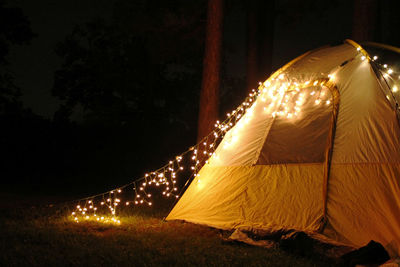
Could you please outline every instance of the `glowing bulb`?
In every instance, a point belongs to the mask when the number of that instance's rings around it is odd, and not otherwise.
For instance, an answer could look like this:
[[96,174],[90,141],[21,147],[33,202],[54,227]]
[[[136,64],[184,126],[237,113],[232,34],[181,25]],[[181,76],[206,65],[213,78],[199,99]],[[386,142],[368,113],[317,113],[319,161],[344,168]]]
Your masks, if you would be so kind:
[[375,55],[373,58],[373,60],[377,60],[378,58],[379,57]]
[[386,68],[387,68],[387,64],[384,64],[383,67]]
[[365,60],[366,58],[367,57],[363,56],[362,55],[361,60]]
[[393,70],[392,69],[388,69],[388,74],[392,74],[393,72]]
[[328,106],[330,104],[330,100],[327,100],[326,103]]
[[397,92],[398,90],[397,86],[393,86],[392,88],[392,92]]
[[315,104],[318,104],[316,105],[320,104],[320,99],[316,99],[318,100],[315,100]]

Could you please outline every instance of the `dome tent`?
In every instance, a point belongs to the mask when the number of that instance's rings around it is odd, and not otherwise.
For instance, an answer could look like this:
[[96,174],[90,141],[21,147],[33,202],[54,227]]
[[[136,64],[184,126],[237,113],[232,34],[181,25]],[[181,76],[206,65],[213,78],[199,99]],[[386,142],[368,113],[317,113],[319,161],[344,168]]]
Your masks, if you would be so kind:
[[342,45],[317,49],[304,54],[286,65],[260,85],[257,99],[240,119],[235,126],[228,131],[213,155],[202,168],[169,214],[166,220],[181,220],[228,230],[237,229],[241,230],[262,231],[294,230],[320,234],[341,244],[359,247],[373,240],[381,243],[393,257],[400,254],[400,131],[397,100],[400,95],[391,77],[393,71],[381,66],[358,44],[349,39]]

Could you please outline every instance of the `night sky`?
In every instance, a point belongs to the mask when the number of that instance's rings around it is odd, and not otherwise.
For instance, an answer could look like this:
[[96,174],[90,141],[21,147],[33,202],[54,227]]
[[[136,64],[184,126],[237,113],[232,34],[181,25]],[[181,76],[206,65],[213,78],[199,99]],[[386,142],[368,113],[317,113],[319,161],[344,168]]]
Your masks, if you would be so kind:
[[[54,71],[60,67],[61,60],[54,52],[55,45],[64,39],[67,34],[71,32],[75,25],[83,24],[97,17],[110,17],[113,1],[107,0],[43,0],[39,1],[19,0],[12,0],[9,5],[15,7],[20,7],[31,22],[32,31],[37,34],[29,46],[14,47],[11,59],[12,65],[16,78],[16,82],[22,89],[24,105],[40,115],[51,118],[59,105],[59,101],[51,95]],[[340,42],[351,36],[352,15],[352,8],[348,1],[343,0],[329,1],[302,1],[303,5],[298,4],[297,1],[281,1],[276,1],[277,14],[275,28],[273,69],[276,69],[294,57],[308,50],[327,44]],[[225,23],[224,27],[225,41],[229,49],[224,52],[227,59],[227,70],[231,75],[245,76],[245,40],[246,36],[245,29],[245,15],[242,8],[238,5],[225,14]],[[301,14],[294,12],[299,8],[305,11]]]
[[64,39],[66,35],[72,31],[75,26],[89,21],[97,17],[107,17],[111,15],[111,9],[113,1],[103,0],[63,0],[59,1],[51,0],[32,1],[26,0],[14,0],[9,2],[9,6],[22,8],[24,13],[30,21],[33,32],[38,36],[31,41],[30,46],[14,46],[13,52],[11,60],[17,83],[22,89],[22,98],[25,106],[30,108],[36,113],[46,117],[51,118],[59,105],[59,101],[51,95],[51,88],[53,84],[54,71],[60,67],[61,63],[61,59],[56,55],[54,51],[56,44]]

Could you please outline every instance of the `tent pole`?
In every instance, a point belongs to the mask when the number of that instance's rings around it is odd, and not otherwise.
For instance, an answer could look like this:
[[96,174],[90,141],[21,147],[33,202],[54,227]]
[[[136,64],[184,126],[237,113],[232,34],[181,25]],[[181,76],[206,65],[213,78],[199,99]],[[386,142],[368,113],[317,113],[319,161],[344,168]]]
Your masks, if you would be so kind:
[[327,208],[328,186],[330,176],[330,172],[332,156],[335,136],[336,130],[336,126],[338,115],[339,109],[340,95],[338,90],[336,86],[331,80],[326,83],[326,87],[331,91],[333,100],[332,106],[331,129],[328,138],[328,144],[325,153],[324,175],[322,195],[323,201],[323,214],[321,220],[321,224],[318,231],[322,233],[327,223]]

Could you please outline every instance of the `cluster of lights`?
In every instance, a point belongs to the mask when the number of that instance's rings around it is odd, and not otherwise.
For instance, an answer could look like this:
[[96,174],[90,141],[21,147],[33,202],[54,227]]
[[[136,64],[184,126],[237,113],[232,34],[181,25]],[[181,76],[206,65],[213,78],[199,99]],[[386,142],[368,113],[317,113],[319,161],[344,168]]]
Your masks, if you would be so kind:
[[[370,63],[378,69],[390,89],[390,92],[386,93],[386,97],[389,101],[393,100],[395,104],[398,113],[400,113],[400,107],[398,99],[400,96],[398,95],[399,93],[398,83],[400,82],[400,72],[393,70],[395,69],[389,66],[390,65],[383,63],[381,63],[377,60],[380,59],[376,55],[372,57],[369,56],[368,53],[359,46],[358,45],[357,50],[360,54],[361,52],[361,60],[370,62]],[[400,116],[398,119],[400,120]]]
[[[216,121],[214,130],[197,144],[168,162],[167,164],[156,170],[145,174],[144,176],[130,183],[113,190],[75,201],[76,205],[74,210],[71,214],[73,220],[78,223],[82,221],[95,221],[105,223],[121,224],[117,216],[118,208],[122,206],[137,205],[142,205],[153,206],[152,195],[149,190],[152,188],[161,188],[162,195],[167,198],[179,198],[179,194],[177,184],[177,178],[179,173],[188,170],[192,173],[191,177],[198,177],[199,170],[207,163],[210,157],[215,155],[215,149],[228,131],[233,127],[246,112],[250,106],[254,103],[258,95],[257,90],[253,90],[241,105],[230,113],[227,114],[227,117],[224,122]],[[185,167],[185,163],[190,166]]]
[[[197,144],[175,158],[157,170],[147,173],[142,177],[130,183],[110,191],[78,200],[74,211],[70,214],[75,222],[86,221],[93,221],[117,224],[121,223],[117,216],[118,207],[122,205],[144,205],[152,206],[152,196],[149,187],[162,187],[162,195],[167,197],[179,198],[177,183],[177,177],[179,173],[187,169],[192,173],[192,177],[196,178],[200,181],[199,172],[203,165],[208,163],[209,159],[213,157],[218,157],[214,152],[226,133],[244,116],[243,124],[247,123],[253,115],[256,99],[261,98],[257,103],[263,106],[263,112],[273,118],[296,119],[301,114],[304,103],[311,98],[315,98],[314,105],[329,105],[333,102],[326,92],[334,83],[336,77],[333,73],[324,78],[305,81],[288,80],[283,72],[272,76],[263,83],[259,83],[258,90],[253,89],[244,102],[234,110],[226,114],[227,118],[222,122],[216,121],[214,130]],[[376,55],[371,59],[366,52],[358,46],[356,50],[361,53],[361,60],[368,60],[380,67],[383,77],[393,79],[393,75],[398,74],[385,64],[378,64]],[[394,93],[399,91],[395,84],[390,90]],[[191,166],[185,169],[184,158],[187,157],[186,163]],[[125,201],[121,200],[124,195],[128,195]]]
[[[279,82],[272,79],[260,84],[260,89],[262,93],[260,101],[265,103],[263,110],[274,118],[278,117],[292,119],[298,118],[301,113],[303,106],[308,98],[315,97],[314,104],[319,105],[323,104],[330,105],[332,101],[328,96],[325,89],[329,81],[334,79],[334,75],[328,75],[328,78],[316,79],[303,82],[292,81],[286,82]],[[284,79],[284,75],[282,74],[278,76],[279,81]]]

